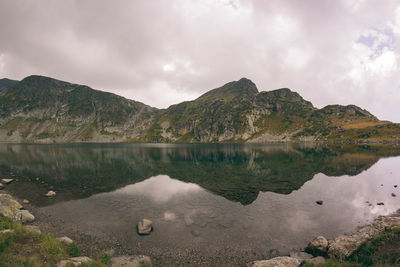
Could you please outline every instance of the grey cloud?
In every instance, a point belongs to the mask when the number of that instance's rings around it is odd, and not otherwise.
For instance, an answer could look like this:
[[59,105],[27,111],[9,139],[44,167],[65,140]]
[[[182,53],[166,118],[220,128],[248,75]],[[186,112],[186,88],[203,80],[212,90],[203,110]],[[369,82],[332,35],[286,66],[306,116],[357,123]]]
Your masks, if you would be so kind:
[[[121,0],[117,1],[94,0],[78,1],[61,1],[39,0],[33,1],[5,0],[0,2],[0,76],[19,79],[31,74],[42,74],[112,92],[152,105],[164,107],[177,102],[194,98],[208,90],[244,76],[252,79],[262,91],[286,86],[298,92],[319,107],[332,103],[346,104],[353,103],[369,110],[383,119],[400,121],[400,100],[398,75],[400,66],[399,35],[393,35],[395,45],[390,48],[394,55],[396,64],[387,73],[380,73],[378,69],[388,63],[383,60],[378,62],[368,58],[369,48],[357,47],[357,40],[369,30],[383,31],[395,22],[396,10],[400,5],[400,1],[357,1],[343,0],[339,1],[317,0],[293,1],[233,1],[215,0],[193,1],[182,0],[136,1]],[[358,82],[357,77],[365,82]]]

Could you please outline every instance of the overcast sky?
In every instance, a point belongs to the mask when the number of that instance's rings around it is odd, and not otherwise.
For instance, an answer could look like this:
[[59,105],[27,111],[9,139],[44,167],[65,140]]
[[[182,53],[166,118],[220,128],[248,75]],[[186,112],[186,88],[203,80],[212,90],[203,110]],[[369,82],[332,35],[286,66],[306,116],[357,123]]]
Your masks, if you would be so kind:
[[194,1],[188,0],[141,1],[125,0],[37,0],[33,1],[11,0],[0,0],[0,77],[20,79],[32,74],[45,75],[115,93],[157,107],[165,107],[186,100],[192,100],[207,91],[231,81],[246,77],[252,80],[261,92],[286,87],[296,91],[319,108],[329,104],[357,104],[383,119],[400,122],[400,0],[281,0],[277,1],[203,0]]

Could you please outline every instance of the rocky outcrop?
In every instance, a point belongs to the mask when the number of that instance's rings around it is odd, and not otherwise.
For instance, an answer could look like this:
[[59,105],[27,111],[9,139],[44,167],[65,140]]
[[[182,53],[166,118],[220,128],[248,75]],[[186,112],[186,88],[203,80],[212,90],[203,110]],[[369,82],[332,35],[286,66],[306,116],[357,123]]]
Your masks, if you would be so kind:
[[152,263],[150,257],[142,255],[128,256],[124,255],[126,256],[122,256],[116,257],[111,258],[110,265],[112,267],[139,267],[144,266],[151,267]]
[[56,238],[57,241],[62,242],[68,244],[72,244],[73,242],[73,240],[66,236],[62,236],[64,237],[60,237]]
[[19,203],[8,194],[0,194],[0,213],[14,221],[20,221],[24,223],[27,222],[31,222],[35,219],[33,215],[28,211],[23,209],[22,205]]
[[349,235],[342,235],[334,239],[329,242],[328,251],[328,255],[333,258],[344,259],[348,257],[360,247],[364,243],[369,240],[377,237],[385,231],[385,229],[397,227],[400,227],[400,216],[390,216],[388,217],[380,217],[376,220],[370,225],[362,227],[358,231],[353,234]]
[[301,261],[295,258],[287,257],[277,257],[267,260],[265,260],[255,261],[248,265],[250,267],[296,267],[300,266],[301,262]]

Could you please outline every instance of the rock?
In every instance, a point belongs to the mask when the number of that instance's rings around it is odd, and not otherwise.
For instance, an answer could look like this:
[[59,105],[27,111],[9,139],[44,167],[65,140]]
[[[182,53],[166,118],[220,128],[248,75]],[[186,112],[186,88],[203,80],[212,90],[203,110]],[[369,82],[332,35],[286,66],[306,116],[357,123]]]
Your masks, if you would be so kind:
[[196,237],[200,236],[200,232],[196,229],[192,229],[191,232],[191,234],[195,237]]
[[307,260],[308,259],[312,259],[313,257],[312,255],[305,252],[290,252],[289,256],[292,258],[295,258],[301,261]]
[[73,242],[73,240],[68,237],[64,236],[63,237],[59,237],[55,239],[59,241],[59,242],[63,242],[67,244],[72,244]]
[[323,204],[323,201],[321,200],[317,201],[316,200],[316,204],[321,205]]
[[1,182],[0,184],[0,190],[5,188],[4,187],[4,186]]
[[110,262],[110,266],[113,267],[134,267],[147,266],[151,267],[152,263],[150,257],[142,255],[138,255],[136,256],[123,256],[115,257],[111,258]]
[[392,197],[396,197],[396,194],[392,193],[391,194]]
[[376,204],[378,205],[384,205],[384,203],[383,202],[379,202],[379,203]]
[[306,249],[306,252],[308,252],[314,255],[326,255],[328,247],[328,242],[326,238],[322,236],[318,236],[309,243]]
[[137,228],[137,230],[140,235],[149,235],[153,229],[152,222],[152,221],[147,219],[143,219],[138,223]]
[[253,267],[295,267],[300,266],[301,262],[300,260],[294,258],[288,257],[278,257],[267,260],[265,260],[255,261],[248,265],[248,266]]
[[41,232],[40,228],[37,226],[31,225],[28,225],[24,226],[24,229],[27,231],[36,233],[40,234]]
[[1,182],[4,184],[9,184],[15,179],[1,179]]
[[15,231],[12,229],[4,229],[6,230],[1,230],[0,233],[1,234],[11,233]]
[[21,222],[24,223],[29,222],[33,222],[35,219],[35,217],[27,210],[20,210],[21,216]]
[[394,188],[397,188],[397,185],[394,185]]
[[311,259],[307,259],[303,262],[308,264],[310,263],[313,264],[325,264],[326,260],[325,258],[321,256],[316,256],[318,257],[315,257]]
[[21,221],[21,213],[20,208],[21,210],[22,206],[8,194],[0,194],[0,213],[9,218],[13,221]]
[[31,202],[29,200],[25,199],[23,201],[24,204],[29,204]]
[[328,255],[333,258],[344,259],[349,256],[355,251],[364,243],[369,240],[377,237],[387,229],[396,227],[400,227],[400,217],[396,216],[390,217],[381,217],[376,220],[370,225],[361,228],[355,233],[351,235],[342,235],[334,239],[329,242]]
[[47,197],[52,197],[56,196],[56,192],[51,190],[49,191],[44,195]]
[[70,258],[67,260],[63,260],[58,263],[57,262],[57,267],[61,267],[74,266],[80,266],[83,264],[87,265],[91,263],[92,261],[89,257],[83,256],[79,257]]

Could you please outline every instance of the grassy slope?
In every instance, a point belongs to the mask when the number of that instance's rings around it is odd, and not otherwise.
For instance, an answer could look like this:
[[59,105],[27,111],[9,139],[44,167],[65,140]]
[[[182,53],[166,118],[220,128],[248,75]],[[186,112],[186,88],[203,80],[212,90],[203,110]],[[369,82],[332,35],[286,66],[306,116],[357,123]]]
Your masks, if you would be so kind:
[[[67,244],[57,241],[53,235],[49,234],[42,234],[26,231],[20,223],[16,223],[0,214],[0,230],[11,229],[14,231],[12,232],[0,234],[0,266],[9,267],[17,267],[24,266],[29,267],[56,266],[57,262],[72,257],[80,256],[79,249],[75,243]],[[98,267],[106,267],[110,257],[106,253],[93,260],[93,263],[87,266]]]

